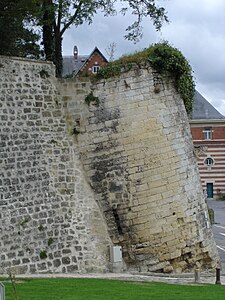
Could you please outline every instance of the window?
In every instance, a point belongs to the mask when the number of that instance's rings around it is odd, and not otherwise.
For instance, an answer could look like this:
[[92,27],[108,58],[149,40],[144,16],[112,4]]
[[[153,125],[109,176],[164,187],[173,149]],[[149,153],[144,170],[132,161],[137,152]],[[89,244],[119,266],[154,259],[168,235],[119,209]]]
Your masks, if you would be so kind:
[[205,159],[204,164],[208,166],[209,167],[213,165],[214,163],[213,159],[210,157],[209,157]]
[[94,65],[92,68],[92,73],[95,74],[97,73],[100,68],[100,66],[98,65]]
[[210,127],[208,127],[203,130],[204,135],[204,139],[207,140],[212,140],[212,128]]

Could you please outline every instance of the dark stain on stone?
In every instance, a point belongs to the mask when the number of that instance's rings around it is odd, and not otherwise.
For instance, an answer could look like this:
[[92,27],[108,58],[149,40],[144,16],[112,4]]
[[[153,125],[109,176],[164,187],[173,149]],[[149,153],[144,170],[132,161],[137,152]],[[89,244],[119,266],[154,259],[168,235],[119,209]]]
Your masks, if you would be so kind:
[[122,227],[120,221],[120,219],[118,214],[117,209],[113,208],[112,211],[114,217],[118,232],[120,235],[123,234]]

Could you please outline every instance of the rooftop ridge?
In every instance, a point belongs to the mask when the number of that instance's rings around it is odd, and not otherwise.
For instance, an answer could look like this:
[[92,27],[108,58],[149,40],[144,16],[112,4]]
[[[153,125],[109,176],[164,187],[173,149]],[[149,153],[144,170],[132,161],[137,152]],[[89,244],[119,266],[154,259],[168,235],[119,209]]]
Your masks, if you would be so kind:
[[200,120],[207,119],[215,119],[213,120],[221,119],[225,119],[225,116],[224,116],[207,100],[196,90],[193,102],[193,109],[190,118],[192,120],[202,119]]

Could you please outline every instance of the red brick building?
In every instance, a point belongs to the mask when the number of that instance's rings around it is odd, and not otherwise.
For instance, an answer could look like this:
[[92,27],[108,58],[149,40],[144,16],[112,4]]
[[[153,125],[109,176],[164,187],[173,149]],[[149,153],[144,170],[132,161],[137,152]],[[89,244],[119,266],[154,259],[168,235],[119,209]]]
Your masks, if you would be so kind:
[[191,131],[195,148],[195,152],[197,157],[199,170],[203,189],[208,198],[217,198],[225,195],[225,117],[218,112],[205,98],[196,91],[194,102],[192,115],[190,121]]
[[90,55],[79,55],[77,46],[74,46],[74,51],[73,56],[64,56],[63,59],[63,77],[68,76],[79,76],[96,74],[97,72],[100,68],[108,63],[107,59],[104,56],[96,46]]

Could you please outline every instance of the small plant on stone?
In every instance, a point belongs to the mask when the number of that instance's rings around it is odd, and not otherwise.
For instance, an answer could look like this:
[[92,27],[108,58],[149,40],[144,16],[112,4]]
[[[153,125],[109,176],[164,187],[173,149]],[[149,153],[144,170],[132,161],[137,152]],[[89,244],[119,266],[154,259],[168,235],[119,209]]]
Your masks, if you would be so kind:
[[93,94],[92,90],[85,98],[85,101],[88,105],[89,107],[91,103],[98,106],[99,104],[99,98],[93,95]]
[[46,70],[42,69],[40,72],[41,79],[42,77],[44,79],[49,77],[50,76],[48,72]]
[[29,222],[29,218],[27,217],[25,217],[25,218],[19,221],[19,225],[23,227],[25,226],[25,224]]
[[41,259],[46,259],[47,257],[47,252],[44,248],[44,250],[41,250],[39,255]]
[[53,244],[54,240],[51,236],[48,240],[48,246],[51,246]]

